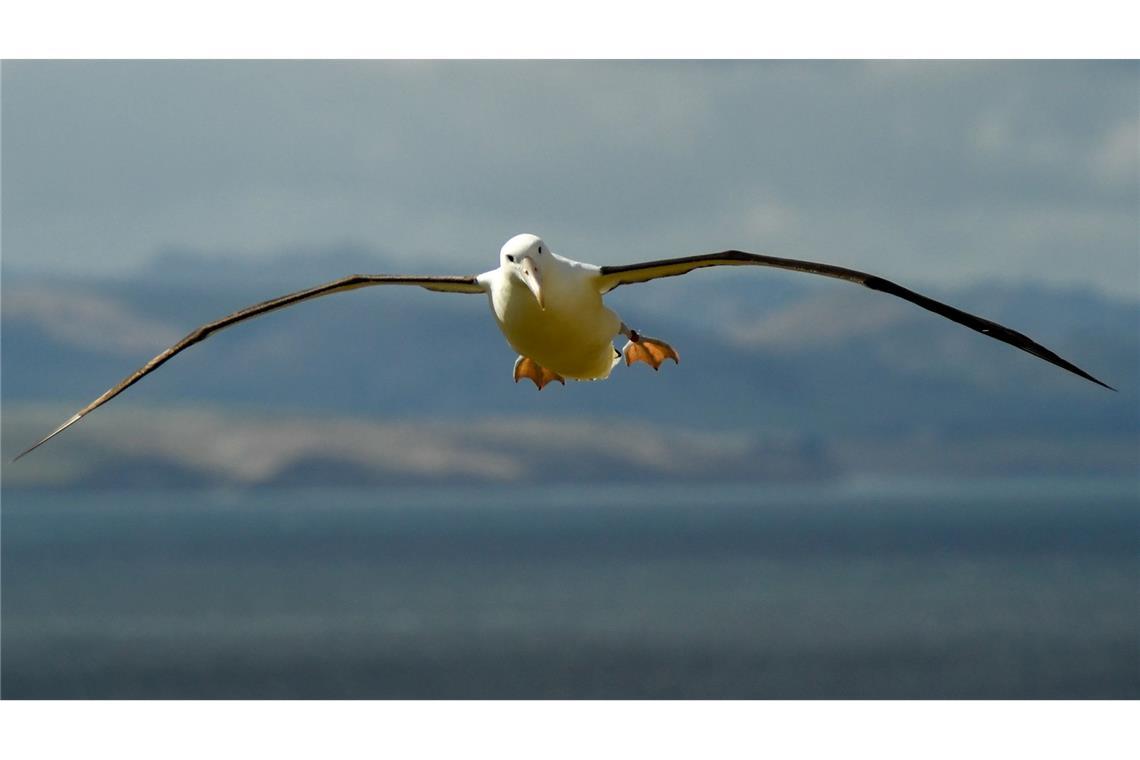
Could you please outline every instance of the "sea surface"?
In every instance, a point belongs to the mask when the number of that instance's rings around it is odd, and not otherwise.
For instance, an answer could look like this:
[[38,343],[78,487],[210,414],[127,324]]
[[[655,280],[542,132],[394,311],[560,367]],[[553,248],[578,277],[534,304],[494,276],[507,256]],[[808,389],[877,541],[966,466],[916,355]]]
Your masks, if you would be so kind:
[[948,483],[862,481],[831,486],[565,486],[554,488],[67,492],[4,490],[0,509],[2,593],[0,696],[18,698],[1140,698],[1140,490],[1136,481],[1031,480]]

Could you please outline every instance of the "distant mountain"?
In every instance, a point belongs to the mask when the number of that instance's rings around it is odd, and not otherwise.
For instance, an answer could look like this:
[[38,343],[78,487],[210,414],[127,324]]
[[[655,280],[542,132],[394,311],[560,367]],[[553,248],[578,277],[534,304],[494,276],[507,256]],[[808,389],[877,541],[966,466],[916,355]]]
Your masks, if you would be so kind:
[[[453,462],[492,446],[479,431],[492,424],[544,426],[529,455],[518,441],[496,444],[509,462],[510,478],[554,477],[730,479],[832,477],[848,472],[1119,472],[1135,468],[1140,437],[1140,304],[1031,284],[1017,288],[990,286],[929,294],[1027,333],[1121,390],[1110,393],[1029,356],[888,296],[841,284],[759,269],[747,275],[714,271],[617,291],[607,299],[634,327],[669,340],[683,355],[681,366],[618,368],[610,380],[536,390],[510,381],[513,357],[488,315],[485,299],[400,288],[368,289],[322,299],[252,321],[196,346],[116,401],[68,434],[36,454],[39,469],[71,452],[98,450],[104,480],[139,483],[139,472],[162,483],[282,483],[501,476],[460,468],[415,472],[389,457],[333,446],[321,436],[273,461],[259,479],[196,463],[185,446],[138,453],[109,424],[128,414],[136,441],[156,440],[157,412],[139,420],[134,412],[171,406],[216,422],[212,432],[185,433],[195,446],[210,448],[210,435],[235,435],[246,423],[271,439],[284,433],[255,423],[266,416],[308,426],[358,424],[369,428],[369,445],[391,447],[390,426],[429,422]],[[3,444],[7,457],[193,327],[250,303],[356,271],[394,271],[381,257],[348,248],[328,254],[251,263],[169,254],[134,278],[112,281],[45,281],[5,271],[3,284]],[[650,465],[596,444],[595,435],[608,441],[658,438],[670,454]],[[27,479],[5,465],[5,483],[87,483],[94,474]],[[699,436],[713,436],[704,443],[723,454],[701,458]],[[528,456],[534,461],[522,475],[511,468]],[[566,420],[595,432],[569,434]]]

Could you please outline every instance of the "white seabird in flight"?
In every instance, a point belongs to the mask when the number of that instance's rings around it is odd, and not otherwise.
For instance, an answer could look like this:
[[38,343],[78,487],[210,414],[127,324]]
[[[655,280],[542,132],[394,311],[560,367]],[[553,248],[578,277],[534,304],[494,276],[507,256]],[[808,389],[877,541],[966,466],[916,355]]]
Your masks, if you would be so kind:
[[[474,276],[354,275],[254,305],[197,328],[87,405],[47,436],[16,457],[22,457],[60,433],[155,370],[181,351],[236,323],[321,296],[377,285],[411,285],[442,292],[488,295],[493,316],[507,341],[519,354],[514,366],[514,380],[529,378],[540,389],[552,381],[605,379],[624,356],[626,365],[644,361],[656,370],[667,358],[679,363],[679,354],[667,343],[632,330],[603,301],[603,295],[622,285],[681,275],[699,268],[718,266],[765,266],[831,277],[894,295],[997,340],[1003,341],[1101,386],[1114,389],[1019,332],[929,298],[880,277],[838,266],[730,250],[723,252],[615,266],[600,266],[574,261],[553,253],[542,239],[532,234],[519,234],[507,241],[500,251],[499,268]],[[628,340],[620,353],[612,343],[619,334]]]

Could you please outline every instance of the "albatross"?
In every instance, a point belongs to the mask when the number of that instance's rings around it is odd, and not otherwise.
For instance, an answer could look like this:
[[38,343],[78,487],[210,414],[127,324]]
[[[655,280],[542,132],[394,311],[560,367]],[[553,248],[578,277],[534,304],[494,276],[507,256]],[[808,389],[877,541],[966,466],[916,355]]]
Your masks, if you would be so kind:
[[[514,382],[529,378],[539,391],[552,382],[604,380],[623,358],[626,365],[642,362],[657,370],[667,359],[679,364],[679,353],[663,340],[645,335],[628,326],[603,300],[603,296],[621,286],[681,275],[703,268],[726,266],[761,266],[830,277],[896,296],[987,336],[1006,343],[1108,389],[1116,390],[1019,332],[935,300],[880,277],[844,267],[733,250],[624,265],[601,266],[575,261],[554,253],[543,239],[531,233],[513,236],[501,248],[498,268],[474,276],[433,276],[358,274],[255,304],[197,328],[85,406],[48,435],[14,458],[21,458],[59,434],[154,371],[182,351],[237,323],[312,299],[367,287],[386,285],[417,286],[431,291],[487,296],[493,317],[508,343],[519,355],[513,366]],[[620,352],[613,343],[619,335],[627,340]]]

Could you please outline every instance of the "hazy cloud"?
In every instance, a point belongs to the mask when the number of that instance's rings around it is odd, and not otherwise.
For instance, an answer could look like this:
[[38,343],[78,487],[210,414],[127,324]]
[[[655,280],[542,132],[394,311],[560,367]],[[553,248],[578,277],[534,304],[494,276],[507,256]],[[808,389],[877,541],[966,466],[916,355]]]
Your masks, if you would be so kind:
[[134,312],[120,302],[96,294],[39,287],[6,290],[2,304],[3,318],[30,322],[49,336],[66,344],[89,351],[134,355],[153,350],[155,346],[169,345],[182,336],[186,331]]
[[850,294],[831,292],[806,298],[755,322],[737,320],[729,327],[729,336],[737,345],[755,348],[804,351],[815,350],[850,339],[862,339],[866,334],[878,332],[893,325],[904,324],[915,317],[912,306],[899,300],[866,299],[863,293]]
[[109,271],[131,268],[167,247],[251,256],[350,241],[390,253],[400,265],[475,270],[491,265],[501,241],[520,230],[538,231],[566,256],[614,262],[733,246],[878,270],[912,282],[1032,278],[1134,294],[1138,269],[1137,64],[1128,63],[1036,62],[819,63],[793,62],[5,62],[3,69],[4,264],[19,269]]

